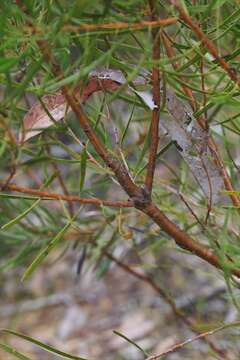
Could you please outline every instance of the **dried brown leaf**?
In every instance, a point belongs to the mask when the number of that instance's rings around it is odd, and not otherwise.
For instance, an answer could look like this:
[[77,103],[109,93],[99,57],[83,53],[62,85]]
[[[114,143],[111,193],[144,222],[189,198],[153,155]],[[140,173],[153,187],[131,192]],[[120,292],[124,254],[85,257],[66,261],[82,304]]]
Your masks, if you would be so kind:
[[213,157],[208,146],[208,134],[206,130],[202,129],[193,116],[192,110],[171,91],[168,91],[166,98],[167,102],[166,105],[168,112],[172,115],[172,119],[164,119],[161,123],[162,125],[168,133],[172,140],[176,142],[178,150],[185,161],[188,165],[192,173],[211,204],[215,203],[219,200],[220,192],[223,188],[223,181],[218,168],[214,161]]
[[[62,94],[60,90],[58,92],[44,96],[42,99],[43,104],[51,115],[50,117],[40,102],[36,102],[27,113],[24,118],[23,123],[23,128],[22,132],[20,136],[20,142],[26,141],[32,137],[42,132],[46,128],[50,126],[55,122],[60,121],[64,116],[67,111],[66,101],[64,96]],[[51,118],[52,117],[54,121]]]
[[[21,143],[26,141],[40,133],[45,129],[51,126],[56,122],[62,120],[67,113],[71,111],[71,108],[67,107],[65,98],[60,90],[53,94],[46,95],[41,99],[42,103],[40,101],[36,102],[26,114],[23,120],[23,127],[19,139]],[[108,90],[114,91],[119,87],[123,80],[123,74],[119,71],[111,71],[99,72],[99,77],[97,71],[92,72],[88,82],[82,93],[80,88],[76,88],[73,95],[80,99],[81,104],[85,102],[91,94],[97,91]]]

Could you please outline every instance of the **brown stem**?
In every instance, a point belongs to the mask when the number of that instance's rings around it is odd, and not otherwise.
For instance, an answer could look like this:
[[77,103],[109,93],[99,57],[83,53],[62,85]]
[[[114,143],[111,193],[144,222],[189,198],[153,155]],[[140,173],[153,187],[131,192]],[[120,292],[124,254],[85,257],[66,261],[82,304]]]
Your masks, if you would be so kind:
[[143,29],[147,27],[160,27],[170,25],[175,23],[179,20],[178,19],[177,17],[169,17],[171,18],[167,18],[159,20],[160,19],[149,21],[144,21],[137,23],[126,23],[122,22],[97,24],[84,24],[74,25],[68,24],[63,26],[61,30],[71,31],[75,32],[79,32],[81,30],[87,30],[87,31],[104,29],[109,30],[115,30],[128,29],[139,30]]
[[[178,21],[178,17],[170,17],[164,19],[152,21],[144,21],[137,23],[133,23],[117,22],[113,23],[91,24],[77,24],[79,25],[67,24],[63,25],[59,31],[67,31],[80,33],[78,32],[82,31],[86,31],[107,30],[141,30],[150,27],[162,27],[174,24]],[[40,34],[44,32],[42,30],[39,26],[34,26],[34,29],[29,23],[22,28],[28,33],[36,33]]]
[[[155,106],[152,112],[151,131],[151,141],[150,145],[149,158],[145,182],[145,186],[150,196],[151,195],[154,175],[156,163],[156,157],[158,148],[159,138],[159,126],[160,104],[160,74],[158,62],[160,58],[160,34],[158,29],[152,28],[152,56],[153,64],[152,73],[153,95],[153,101]],[[149,0],[149,4],[151,13],[151,17],[154,21],[158,16],[157,11],[156,4],[154,0]]]
[[31,195],[39,197],[39,198],[57,200],[61,200],[69,202],[78,202],[84,204],[91,204],[100,206],[105,205],[103,206],[118,207],[133,207],[133,202],[131,201],[116,201],[102,200],[98,198],[82,198],[76,195],[71,195],[52,193],[45,191],[41,191],[30,188],[23,187],[13,184],[5,184],[6,183],[0,181],[0,188],[4,185],[4,189],[17,192]]
[[[231,191],[230,195],[232,202],[236,207],[240,207],[240,198],[234,193],[234,189],[229,176],[227,172],[223,161],[221,158],[218,147],[212,137],[209,134],[208,139],[208,145],[213,155],[218,166],[220,172],[223,179],[226,190]],[[164,32],[161,33],[163,43],[167,54],[170,59],[174,59],[175,53],[168,35]],[[194,97],[191,89],[186,86],[182,85],[182,89],[189,98],[190,103],[193,110],[196,111],[196,101]],[[197,120],[199,124],[202,128],[207,130],[208,126],[204,118],[205,117],[198,117]],[[177,71],[179,69],[179,65],[174,62],[172,64],[173,68]],[[187,84],[186,80],[182,75],[180,78],[183,82]]]
[[[208,248],[192,239],[188,234],[183,231],[163,214],[155,204],[151,202],[149,195],[145,190],[139,187],[134,183],[129,175],[128,170],[120,161],[112,156],[98,138],[94,130],[90,125],[88,120],[80,105],[73,94],[67,86],[63,86],[62,91],[68,103],[71,107],[77,118],[83,130],[99,155],[103,160],[113,171],[119,183],[132,200],[135,207],[145,213],[169,235],[170,235],[181,248],[188,250],[209,263],[218,268],[221,269],[222,265],[217,256]],[[56,77],[62,77],[61,69],[55,63],[48,45],[45,41],[39,40],[38,43],[40,49],[46,60],[52,67],[52,71]],[[240,278],[240,269],[231,269],[230,272]]]
[[235,72],[225,60],[220,56],[219,55],[217,49],[214,44],[205,34],[201,29],[198,24],[193,21],[191,17],[187,14],[180,4],[179,0],[170,0],[170,1],[178,11],[182,20],[190,27],[201,40],[204,44],[208,50],[210,54],[214,57],[221,67],[227,72],[229,76],[236,84],[240,86],[240,80]]
[[[221,263],[218,258],[211,249],[197,242],[191,238],[188,234],[183,231],[163,214],[155,204],[151,203],[140,209],[159,225],[161,229],[171,236],[180,247],[187,250],[201,258],[216,267],[220,269],[222,268]],[[232,269],[231,271],[235,276],[240,277],[240,269]]]
[[[162,31],[161,34],[161,38],[163,43],[166,50],[167,56],[170,58],[168,59],[173,59],[175,56],[175,52],[172,45],[172,42],[168,35],[165,31]],[[189,100],[194,111],[195,109],[196,111],[196,102],[191,89],[186,86],[182,85],[182,87],[185,93],[189,98]],[[176,62],[171,62],[173,68],[177,71],[179,68],[179,64]],[[180,76],[180,78],[182,81],[182,82],[187,84],[186,81],[186,79],[182,76]]]
[[215,334],[215,333],[223,330],[230,327],[240,326],[240,322],[238,321],[218,327],[212,330],[201,333],[200,333],[192,338],[187,339],[187,340],[180,343],[176,344],[169,349],[160,353],[161,354],[151,356],[146,359],[147,360],[157,360],[161,358],[162,357],[181,349],[186,345],[198,340],[202,340],[208,336]]
[[[98,154],[109,168],[113,171],[119,183],[125,190],[130,196],[138,196],[139,190],[129,175],[128,172],[124,164],[110,154],[107,149],[102,143],[98,137],[96,133],[89,123],[88,119],[82,109],[73,92],[69,90],[68,86],[62,86],[62,92],[66,99],[68,104],[72,109],[76,116],[79,122],[81,127],[90,141],[93,146]],[[63,78],[63,75],[58,65],[55,63],[48,45],[45,41],[39,40],[38,45],[46,61],[51,64],[53,74],[57,77]]]

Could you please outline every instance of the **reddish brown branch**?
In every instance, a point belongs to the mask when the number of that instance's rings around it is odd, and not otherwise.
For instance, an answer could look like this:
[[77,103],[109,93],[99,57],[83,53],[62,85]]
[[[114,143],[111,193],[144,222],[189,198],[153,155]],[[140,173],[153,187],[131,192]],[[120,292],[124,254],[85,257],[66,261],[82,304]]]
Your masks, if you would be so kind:
[[114,201],[102,200],[98,198],[82,198],[76,195],[69,195],[53,193],[33,189],[19,186],[14,184],[5,184],[2,182],[0,182],[0,188],[3,184],[4,185],[4,189],[17,192],[35,196],[40,197],[38,198],[57,200],[61,200],[69,202],[78,202],[84,204],[91,204],[100,206],[105,205],[103,206],[118,207],[133,207],[133,202],[131,201]]
[[238,321],[218,327],[212,330],[201,333],[194,337],[186,340],[173,346],[169,349],[160,353],[161,354],[151,356],[146,359],[147,360],[157,360],[161,358],[159,357],[162,357],[181,349],[186,345],[198,340],[201,340],[206,337],[214,334],[227,328],[238,326],[240,326],[240,322]]
[[[240,198],[234,193],[234,189],[232,185],[231,180],[226,170],[223,160],[222,160],[217,146],[215,142],[211,136],[208,136],[208,145],[215,159],[217,165],[224,181],[225,186],[226,190],[231,191],[230,195],[232,202],[236,207],[240,207]],[[174,59],[175,53],[170,40],[166,33],[162,31],[162,41],[166,50],[167,55],[170,59]],[[187,81],[182,75],[180,78],[186,85],[182,85],[182,89],[189,98],[190,103],[193,110],[196,111],[196,101],[194,97],[191,89],[187,87]],[[207,130],[208,126],[204,118],[205,117],[198,117],[197,120],[201,127]],[[176,71],[179,69],[179,65],[172,61],[172,66]]]
[[[166,50],[167,56],[170,58],[168,59],[173,59],[175,56],[175,52],[173,48],[171,40],[168,35],[165,31],[162,31],[161,34],[161,38],[163,43]],[[191,89],[187,87],[186,79],[182,76],[180,76],[180,80],[181,79],[183,83],[186,83],[186,86],[182,85],[182,87],[185,93],[189,98],[189,100],[194,111],[195,109],[196,111],[196,103]],[[172,62],[171,64],[173,68],[177,71],[179,68],[179,64],[176,62]]]
[[[93,129],[90,125],[88,120],[80,105],[73,94],[66,85],[62,89],[62,90],[67,102],[71,107],[77,118],[82,128],[99,155],[108,166],[114,173],[119,183],[132,200],[135,207],[146,214],[170,236],[171,236],[180,247],[189,251],[221,270],[222,264],[216,255],[208,248],[198,243],[165,216],[158,208],[155,204],[151,202],[148,194],[134,183],[129,175],[128,171],[120,161],[112,156],[101,142]],[[59,68],[55,63],[48,45],[45,41],[38,41],[38,45],[46,60],[52,67],[54,75],[61,78],[62,74]],[[240,278],[240,269],[231,269],[231,273]]]
[[[152,58],[153,62],[152,75],[153,97],[153,101],[155,106],[152,112],[151,131],[151,140],[150,145],[149,158],[145,183],[146,188],[149,194],[151,194],[153,183],[155,169],[156,163],[156,157],[158,148],[159,138],[159,126],[160,104],[160,77],[159,64],[158,64],[160,57],[160,34],[158,29],[152,28]],[[149,4],[151,13],[151,17],[153,21],[158,17],[157,12],[156,4],[154,0],[149,0]]]
[[[139,190],[138,188],[132,180],[124,164],[110,154],[105,146],[104,146],[94,130],[91,126],[87,118],[75,96],[68,86],[62,86],[62,92],[65,97],[68,104],[71,108],[75,114],[79,122],[81,127],[90,141],[93,146],[98,154],[109,168],[113,171],[119,183],[130,196],[138,196]],[[53,74],[57,77],[63,78],[63,75],[58,65],[55,63],[48,45],[45,41],[39,40],[38,45],[46,61],[52,66],[52,70]]]
[[[71,24],[67,24],[63,25],[59,31],[67,31],[79,33],[81,31],[86,31],[109,30],[142,30],[148,28],[148,27],[155,28],[163,27],[174,24],[178,21],[178,17],[171,17],[163,19],[154,21],[144,21],[137,23],[132,23],[118,22],[112,23],[92,24],[88,24],[84,23],[76,25]],[[43,34],[41,27],[35,25],[34,27],[29,24],[23,27],[24,31],[29,34],[33,33]]]
[[[163,214],[155,204],[150,203],[141,210],[146,214],[159,225],[161,229],[171,236],[180,247],[187,250],[201,258],[216,267],[220,269],[222,268],[221,263],[218,258],[213,252],[210,248],[204,246],[192,239],[188,234],[183,231]],[[232,269],[231,272],[238,277],[240,277],[240,269]]]
[[220,56],[219,55],[217,50],[214,44],[205,34],[201,29],[198,24],[193,21],[192,19],[185,11],[181,6],[179,0],[170,0],[170,1],[175,7],[178,11],[182,20],[191,28],[200,39],[206,47],[211,55],[214,57],[219,64],[228,74],[231,79],[238,85],[240,85],[240,80],[235,72],[225,60]]
[[[212,250],[198,243],[165,216],[154,203],[153,204],[145,192],[132,181],[125,166],[117,159],[113,157],[102,143],[93,129],[90,125],[89,121],[72,91],[71,92],[68,86],[62,86],[62,92],[66,99],[68,104],[72,109],[76,116],[83,130],[98,154],[109,168],[113,171],[119,183],[129,196],[131,199],[130,206],[134,206],[147,215],[164,231],[182,248],[190,251],[214,266],[221,269],[222,265],[218,257],[214,254]],[[38,41],[38,45],[47,62],[48,62],[52,69],[53,74],[58,78],[63,78],[63,75],[59,67],[55,62],[52,56],[51,51],[46,41]],[[100,204],[104,204],[102,200],[96,199],[84,199],[84,201],[92,202]],[[240,278],[240,269],[232,269],[230,272]],[[62,199],[70,198],[65,195],[60,195]],[[8,185],[9,188],[15,186],[15,192],[17,188],[16,185]],[[76,201],[83,201],[78,196]],[[39,192],[35,193],[35,195],[39,196]],[[157,76],[154,81],[157,83]],[[70,201],[74,201],[73,196]],[[195,104],[194,97],[193,100]],[[161,289],[157,291],[162,291]]]
[[65,25],[60,29],[62,30],[75,32],[79,32],[81,30],[85,30],[89,31],[96,30],[119,30],[126,29],[139,30],[143,29],[147,27],[160,27],[170,25],[175,23],[179,20],[178,19],[177,17],[170,17],[172,18],[167,18],[159,20],[148,21],[144,21],[137,23],[126,23],[122,22],[97,24],[85,24],[73,25],[69,24]]

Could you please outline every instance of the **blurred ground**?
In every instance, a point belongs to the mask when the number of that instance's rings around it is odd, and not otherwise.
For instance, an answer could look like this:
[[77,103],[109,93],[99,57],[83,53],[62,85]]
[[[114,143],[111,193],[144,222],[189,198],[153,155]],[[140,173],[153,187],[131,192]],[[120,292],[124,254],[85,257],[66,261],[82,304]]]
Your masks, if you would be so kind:
[[[10,271],[1,276],[0,318],[2,327],[14,329],[43,341],[61,350],[90,359],[123,360],[144,359],[144,355],[135,347],[122,338],[112,332],[117,330],[140,345],[144,350],[152,354],[156,354],[172,346],[176,343],[194,336],[180,320],[175,318],[168,306],[149,285],[138,280],[113,264],[106,276],[100,279],[96,278],[94,270],[86,267],[79,279],[76,275],[76,255],[72,249],[66,256],[55,263],[49,263],[42,266],[30,280],[24,283],[20,283],[21,269]],[[173,297],[178,305],[190,316],[197,320],[200,331],[205,331],[211,327],[218,326],[224,321],[232,321],[237,319],[237,312],[228,299],[225,285],[217,272],[197,258],[167,249],[157,260],[162,266],[153,273],[157,283],[169,291],[174,290]],[[217,359],[210,352],[209,348],[203,341],[197,341],[182,350],[169,355],[164,358],[170,360],[189,359]],[[4,340],[33,359],[50,360],[59,358],[19,338],[7,335]],[[228,351],[228,359],[239,360],[239,351],[237,341],[237,333],[230,330],[226,330],[211,337],[219,347]],[[14,358],[0,352],[0,359],[9,360]],[[131,256],[124,257],[125,262],[131,263]]]

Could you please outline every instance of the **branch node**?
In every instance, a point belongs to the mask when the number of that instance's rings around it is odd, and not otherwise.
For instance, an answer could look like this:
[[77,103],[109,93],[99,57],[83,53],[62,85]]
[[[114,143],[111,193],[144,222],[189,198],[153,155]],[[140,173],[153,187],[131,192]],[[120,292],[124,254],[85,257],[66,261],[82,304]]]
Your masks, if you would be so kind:
[[143,208],[151,202],[151,193],[145,186],[141,186],[143,187],[140,187],[138,193],[131,198],[135,207],[139,209],[141,209]]

